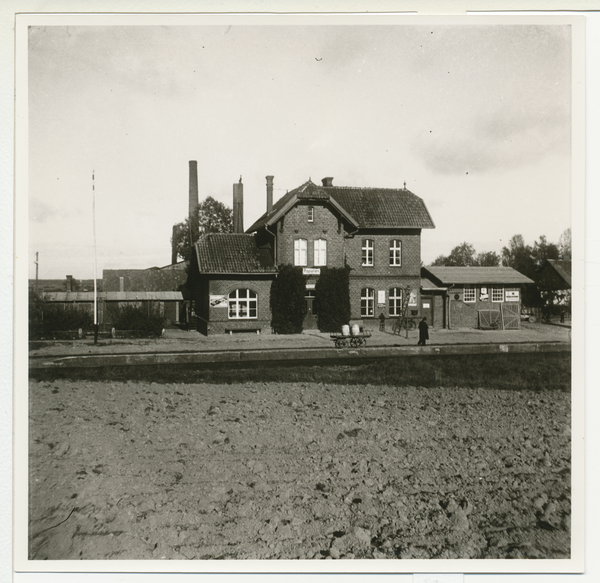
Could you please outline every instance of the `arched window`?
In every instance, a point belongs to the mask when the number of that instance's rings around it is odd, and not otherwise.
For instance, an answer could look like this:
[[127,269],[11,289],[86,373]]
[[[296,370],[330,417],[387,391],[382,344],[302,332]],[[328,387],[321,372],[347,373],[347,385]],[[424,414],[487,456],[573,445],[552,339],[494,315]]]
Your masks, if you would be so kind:
[[236,289],[229,294],[228,309],[229,315],[229,319],[257,319],[257,294],[251,290],[247,289]]
[[362,266],[373,266],[374,262],[373,263],[374,245],[374,241],[370,239],[362,239]]
[[327,266],[327,241],[323,239],[318,239],[314,241],[314,266]]
[[395,239],[390,241],[390,245],[389,264],[392,266],[401,266],[402,261],[401,260],[401,240]]
[[374,317],[374,300],[375,294],[373,288],[362,288],[361,291],[361,317]]
[[294,265],[299,266],[307,266],[307,239],[296,239],[294,242]]
[[400,316],[402,313],[402,296],[403,298],[402,288],[395,287],[389,290],[388,303],[389,316]]

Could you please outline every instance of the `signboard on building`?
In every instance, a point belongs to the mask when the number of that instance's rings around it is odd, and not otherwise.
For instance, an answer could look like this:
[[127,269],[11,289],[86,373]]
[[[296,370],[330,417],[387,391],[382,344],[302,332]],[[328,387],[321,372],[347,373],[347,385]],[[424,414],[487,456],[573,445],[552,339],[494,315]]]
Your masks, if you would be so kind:
[[379,307],[385,306],[385,297],[386,293],[385,290],[378,290],[378,303]]
[[320,268],[312,268],[304,267],[303,270],[303,275],[320,275]]
[[508,302],[518,302],[519,300],[519,292],[518,290],[508,291],[509,290],[505,291],[505,301]]
[[410,291],[410,293],[408,305],[411,306],[415,306],[417,305],[417,301],[416,292],[414,291]]
[[227,308],[228,304],[228,299],[227,295],[215,295],[211,294],[209,299],[210,303],[210,307],[218,307]]

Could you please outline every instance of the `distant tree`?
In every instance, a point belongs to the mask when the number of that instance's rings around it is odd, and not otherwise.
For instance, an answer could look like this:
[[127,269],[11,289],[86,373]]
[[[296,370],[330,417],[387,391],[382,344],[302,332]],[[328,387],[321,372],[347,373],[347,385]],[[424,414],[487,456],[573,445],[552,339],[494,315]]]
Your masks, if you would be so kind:
[[500,265],[501,259],[500,255],[492,251],[486,252],[478,253],[475,260],[477,266],[486,266],[491,267]]
[[471,266],[476,265],[475,250],[474,246],[464,241],[462,244],[454,247],[448,256],[439,255],[432,264],[432,266]]
[[231,208],[209,196],[203,201],[198,206],[197,220],[190,222],[188,217],[182,222],[175,225],[175,230],[171,239],[171,243],[175,246],[178,256],[182,259],[188,261],[191,257],[191,247],[198,237],[194,234],[190,240],[191,232],[201,235],[211,233],[228,233],[233,232],[233,212]]
[[536,265],[537,270],[538,269],[544,266],[548,259],[554,260],[559,259],[560,254],[558,246],[553,243],[548,243],[546,238],[543,234],[534,244],[532,251],[532,258]]
[[559,239],[558,246],[559,251],[560,255],[564,258],[569,258],[572,256],[571,235],[571,228],[567,228],[561,235]]

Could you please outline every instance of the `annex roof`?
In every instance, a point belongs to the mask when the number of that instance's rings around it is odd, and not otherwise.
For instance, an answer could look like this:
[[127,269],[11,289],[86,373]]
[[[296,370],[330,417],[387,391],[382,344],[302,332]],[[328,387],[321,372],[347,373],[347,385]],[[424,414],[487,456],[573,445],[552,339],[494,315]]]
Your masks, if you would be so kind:
[[262,274],[275,273],[276,271],[270,249],[257,247],[254,235],[242,233],[215,233],[202,236],[195,245],[198,266],[200,273],[217,274]]
[[571,285],[571,261],[565,260],[553,260],[549,259],[548,262],[551,266],[556,272],[570,287]]
[[444,285],[461,284],[525,284],[534,283],[531,279],[510,267],[445,267],[432,266],[423,268],[426,277],[432,276],[433,282],[437,281]]
[[433,290],[443,290],[447,289],[446,287],[438,285],[433,282],[428,278],[426,277],[421,277],[421,281],[420,286],[422,290],[432,291]]
[[310,180],[299,187],[289,192],[273,204],[271,211],[262,215],[246,232],[252,232],[274,223],[300,200],[328,201],[347,220],[357,228],[436,228],[422,199],[405,189],[326,186],[318,186]]
[[[97,296],[97,300],[114,301],[175,301],[183,299],[182,293],[178,291],[128,291],[120,292],[116,291],[114,292],[98,292]],[[44,300],[50,302],[62,302],[66,303],[71,302],[77,303],[94,301],[94,292],[46,292],[44,295]]]

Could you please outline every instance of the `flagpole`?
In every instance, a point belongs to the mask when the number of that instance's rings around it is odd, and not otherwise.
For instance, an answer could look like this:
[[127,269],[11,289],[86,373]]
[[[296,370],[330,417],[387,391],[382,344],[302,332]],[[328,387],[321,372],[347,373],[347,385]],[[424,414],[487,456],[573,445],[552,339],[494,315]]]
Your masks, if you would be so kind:
[[96,234],[95,205],[95,173],[93,169],[92,174],[92,191],[93,229],[94,251],[94,344],[97,344],[98,336],[97,308],[97,257]]

